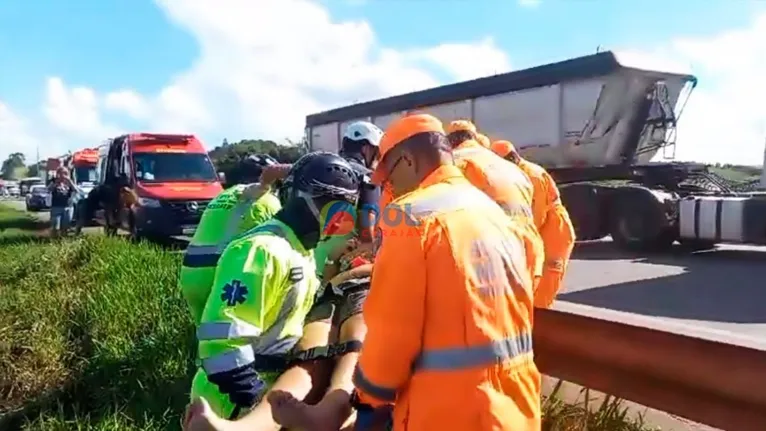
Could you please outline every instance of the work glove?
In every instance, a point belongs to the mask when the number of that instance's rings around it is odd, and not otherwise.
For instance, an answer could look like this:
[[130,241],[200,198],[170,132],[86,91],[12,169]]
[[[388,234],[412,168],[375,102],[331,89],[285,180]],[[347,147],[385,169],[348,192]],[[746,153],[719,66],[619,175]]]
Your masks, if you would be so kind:
[[247,409],[252,407],[258,403],[267,390],[267,385],[262,379],[256,370],[253,363],[232,370],[220,373],[208,374],[208,380],[218,386],[220,392],[227,395],[230,401],[235,405],[243,409]]

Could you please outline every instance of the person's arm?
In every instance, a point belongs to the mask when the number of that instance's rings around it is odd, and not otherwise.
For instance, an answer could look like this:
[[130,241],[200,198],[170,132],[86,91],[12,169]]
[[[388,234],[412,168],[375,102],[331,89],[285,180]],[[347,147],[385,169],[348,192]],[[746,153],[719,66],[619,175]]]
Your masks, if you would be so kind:
[[373,263],[361,265],[355,268],[350,269],[339,274],[334,277],[329,282],[334,285],[338,285],[348,280],[357,279],[368,277],[372,275]]
[[[207,364],[213,364],[217,357],[232,350],[250,346],[262,349],[271,347],[254,341],[269,340],[267,316],[277,314],[287,285],[288,266],[264,244],[253,238],[244,238],[230,244],[224,251],[218,262],[213,283],[197,331],[201,364],[209,380],[218,386],[220,393],[242,400],[247,399],[255,400],[262,395],[257,392],[257,376],[249,375],[242,376],[238,368],[210,369]],[[221,328],[226,324],[236,327],[236,331]],[[260,353],[254,349],[253,354]]]
[[535,292],[535,307],[547,308],[551,306],[562,286],[564,273],[568,264],[575,242],[575,235],[573,226],[567,211],[560,199],[559,193],[554,181],[546,172],[543,179],[547,190],[546,196],[549,203],[544,223],[539,230],[545,248],[545,260],[540,281]]
[[[295,363],[279,376],[275,383],[264,396],[261,402],[248,414],[236,422],[237,429],[262,431],[269,430],[279,430],[280,428],[272,414],[272,407],[270,394],[282,392],[286,392],[296,399],[309,402],[308,397],[321,396],[327,386],[331,371],[330,362],[322,358],[313,360]],[[316,347],[327,346],[331,342],[332,322],[334,305],[331,301],[310,299],[314,302],[305,320],[303,334],[293,352],[304,352]]]
[[360,193],[357,205],[357,232],[362,243],[371,243],[373,239],[373,234],[377,218],[380,214],[380,210],[377,206],[381,196],[379,187],[364,181],[360,188]]
[[321,282],[324,284],[328,282],[338,274],[340,270],[340,259],[347,254],[353,252],[353,250],[359,246],[359,242],[356,238],[352,238],[344,244],[330,251],[330,252],[327,256],[327,260],[323,269]]
[[263,194],[252,200],[249,209],[246,213],[242,224],[239,231],[244,232],[257,226],[271,219],[281,208],[279,202],[278,198],[269,192],[267,187]]
[[292,164],[278,164],[269,166],[263,168],[259,182],[263,184],[270,185],[276,181],[284,179],[287,175],[289,171],[292,167]]
[[396,394],[409,380],[413,363],[421,349],[425,312],[426,288],[426,260],[420,232],[400,232],[404,229],[420,229],[416,227],[396,226],[385,231],[374,265],[370,290],[364,305],[363,317],[367,327],[366,338],[359,356],[359,362],[353,374],[353,381],[362,403],[377,406],[393,402]]

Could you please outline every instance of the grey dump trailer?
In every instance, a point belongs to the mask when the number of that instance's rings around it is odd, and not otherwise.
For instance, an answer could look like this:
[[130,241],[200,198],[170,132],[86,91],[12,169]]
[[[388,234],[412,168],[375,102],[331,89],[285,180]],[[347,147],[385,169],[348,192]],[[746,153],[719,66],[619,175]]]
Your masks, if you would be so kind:
[[[736,192],[730,183],[709,171],[705,165],[693,163],[657,163],[651,161],[660,151],[667,160],[674,152],[677,121],[698,80],[694,76],[630,67],[620,62],[615,54],[608,51],[560,62],[339,108],[306,116],[306,138],[312,150],[338,151],[343,130],[347,124],[359,120],[371,121],[384,129],[393,119],[410,112],[428,112],[447,122],[457,119],[469,119],[492,140],[505,139],[511,141],[523,157],[545,167],[556,180],[575,227],[578,240],[595,240],[610,235],[621,247],[646,250],[666,248],[677,241],[696,249],[710,248],[719,243],[766,244],[766,195]],[[766,185],[766,173],[761,181]]]

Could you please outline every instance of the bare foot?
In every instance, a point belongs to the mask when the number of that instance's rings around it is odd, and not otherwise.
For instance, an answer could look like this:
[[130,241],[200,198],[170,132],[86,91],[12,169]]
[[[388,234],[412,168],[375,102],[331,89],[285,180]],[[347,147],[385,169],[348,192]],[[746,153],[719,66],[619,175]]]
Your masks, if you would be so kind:
[[338,413],[322,406],[322,403],[312,406],[298,400],[289,393],[282,391],[274,391],[268,395],[268,401],[271,406],[272,415],[275,421],[283,427],[290,429],[300,429],[304,431],[336,431],[342,426],[338,422]]

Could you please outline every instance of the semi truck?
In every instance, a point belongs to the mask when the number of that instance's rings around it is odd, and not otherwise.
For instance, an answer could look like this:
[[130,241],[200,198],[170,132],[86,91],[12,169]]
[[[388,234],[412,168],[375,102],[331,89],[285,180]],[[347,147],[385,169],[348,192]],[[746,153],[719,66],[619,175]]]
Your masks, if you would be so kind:
[[607,51],[560,62],[334,109],[306,116],[306,138],[311,150],[338,151],[345,125],[358,120],[370,121],[384,129],[393,119],[412,112],[431,113],[446,122],[458,119],[472,120],[480,132],[495,140],[504,139],[512,142],[521,156],[546,168],[558,183],[562,199],[572,218],[578,240],[596,240],[609,236],[621,247],[634,250],[663,250],[676,242],[697,250],[711,248],[718,243],[766,244],[766,194],[736,192],[730,183],[711,172],[702,163],[652,162],[660,153],[666,160],[674,157],[678,120],[698,80],[692,75],[637,68],[623,63],[615,53]]

